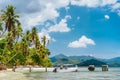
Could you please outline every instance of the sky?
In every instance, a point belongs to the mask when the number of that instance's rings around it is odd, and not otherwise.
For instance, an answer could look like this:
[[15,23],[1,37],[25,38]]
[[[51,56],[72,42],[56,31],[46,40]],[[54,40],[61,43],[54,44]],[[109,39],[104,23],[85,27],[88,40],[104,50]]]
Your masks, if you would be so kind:
[[31,30],[34,26],[37,28],[38,32],[39,38],[43,37],[45,35],[50,42],[50,44],[46,47],[50,48],[51,53],[50,57],[58,54],[64,54],[68,56],[76,56],[87,55],[96,57],[101,58],[107,58],[120,57],[120,0],[0,0],[0,9],[5,9],[7,5],[12,5],[16,7],[16,11],[20,16],[20,20],[22,24],[24,31]]

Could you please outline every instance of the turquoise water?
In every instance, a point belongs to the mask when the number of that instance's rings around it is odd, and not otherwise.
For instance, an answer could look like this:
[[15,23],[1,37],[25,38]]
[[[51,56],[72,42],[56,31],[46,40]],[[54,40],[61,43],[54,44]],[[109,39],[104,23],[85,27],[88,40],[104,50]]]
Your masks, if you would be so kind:
[[60,72],[62,73],[58,72],[60,73],[46,72],[31,72],[31,73],[27,71],[28,72],[14,72],[10,71],[4,72],[0,72],[0,80],[120,80],[120,68],[109,68],[109,71],[105,71],[107,72],[101,70],[101,68],[96,68],[95,71],[91,72],[87,70],[89,69],[85,68],[79,68],[78,72],[65,72],[67,73]]
[[44,72],[36,72],[28,73],[24,73],[25,77],[27,77],[27,80],[120,80],[120,68],[109,68],[109,71],[103,72],[105,71],[101,71],[101,68],[95,68],[97,69],[93,72],[88,71],[87,68],[79,68],[79,71],[77,72],[72,72],[60,73],[46,72],[48,73]]

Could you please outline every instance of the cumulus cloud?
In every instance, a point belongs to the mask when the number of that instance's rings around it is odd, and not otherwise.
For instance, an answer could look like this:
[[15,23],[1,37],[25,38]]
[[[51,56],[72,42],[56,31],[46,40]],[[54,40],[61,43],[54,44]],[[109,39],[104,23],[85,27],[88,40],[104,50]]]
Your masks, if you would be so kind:
[[102,2],[99,3],[102,3],[98,5],[102,6],[111,5],[116,3],[118,1],[116,0],[98,0]]
[[59,22],[59,23],[54,25],[49,28],[49,32],[69,32],[71,29],[68,27],[67,22],[68,19],[71,19],[71,16],[70,15],[66,15],[68,16],[64,16],[66,17]]
[[106,7],[110,7],[107,9],[111,9],[110,10],[118,13],[119,16],[120,12],[119,14],[120,7],[120,3],[119,0],[72,0],[70,1],[71,5],[81,6],[85,6],[89,8],[103,7],[108,6]]
[[63,0],[65,1],[57,0],[51,0],[53,1],[47,0],[34,0],[36,1],[29,0],[25,0],[24,2],[20,0],[1,0],[0,3],[1,7],[0,5],[0,9],[5,8],[5,6],[9,5],[10,4],[11,4],[17,7],[18,8],[16,8],[18,12],[20,12],[21,17],[20,20],[21,21],[23,26],[25,27],[23,28],[27,27],[27,29],[29,29],[33,26],[39,25],[43,23],[48,20],[54,21],[55,19],[59,17],[59,12],[57,10],[63,7],[67,7],[69,4],[69,0]]
[[69,43],[68,46],[68,47],[75,48],[85,48],[89,45],[95,45],[95,43],[92,39],[88,38],[87,37],[83,35],[80,39]]
[[120,3],[117,3],[113,5],[112,8],[113,10],[120,9]]
[[43,29],[38,33],[38,35],[40,39],[44,36],[46,36],[47,40],[51,40],[51,38],[47,30]]
[[105,6],[110,5],[112,10],[113,10],[119,14],[120,5],[119,1],[118,3],[117,0],[63,0],[65,1],[61,0],[35,0],[36,1],[30,0],[25,0],[24,2],[21,0],[0,0],[0,9],[5,8],[5,6],[6,6],[10,4],[11,4],[17,7],[18,8],[16,8],[18,12],[20,12],[21,17],[20,20],[21,21],[23,26],[25,27],[23,28],[30,29],[31,29],[32,26],[36,26],[41,24],[49,20],[54,21],[60,16],[60,12],[59,14],[58,9],[63,8],[67,9],[66,10],[70,9],[69,5],[84,6],[92,8],[100,7],[104,7]]
[[71,0],[71,4],[74,5],[81,6],[94,7],[98,6],[99,2],[98,0],[91,0],[93,1],[89,0]]
[[120,16],[120,10],[117,11],[119,16]]
[[106,19],[110,19],[109,15],[104,15],[105,20]]
[[[69,5],[84,6],[91,8],[102,7],[107,6],[109,5],[111,9],[112,10],[118,13],[119,16],[120,14],[120,3],[115,0],[51,0],[53,1],[49,0],[24,0],[24,2],[21,0],[0,0],[0,9],[2,9],[6,7],[8,5],[12,5],[16,6],[17,13],[18,11],[20,15],[20,20],[22,24],[24,29],[27,30],[25,29],[30,29],[34,26],[40,25],[45,23],[47,21],[55,22],[60,16],[60,12],[58,10],[61,8],[65,8],[67,12],[70,8],[70,6]],[[49,28],[46,30],[43,29],[40,33],[39,31],[39,35],[43,35],[43,34],[47,35],[48,38],[51,38],[49,34],[51,32],[69,32],[71,29],[68,27],[67,20],[71,18],[70,16],[67,16],[59,22],[54,24],[54,25],[51,26],[50,24],[46,25]],[[107,19],[111,18],[109,17],[105,18]],[[78,18],[79,20],[79,17]]]
[[114,4],[118,1],[116,0],[71,0],[71,4],[74,5],[80,6],[84,6],[92,8],[96,7],[109,5]]
[[24,23],[22,23],[26,26],[28,27],[26,28],[30,27],[31,28],[33,26],[39,25],[43,23],[48,20],[55,20],[58,16],[59,18],[59,14],[52,5],[53,4],[48,4],[50,3],[46,4],[45,9],[41,11],[38,11],[38,12],[27,15],[26,14],[20,19],[24,20]]
[[112,11],[117,12],[120,17],[120,3],[115,3],[117,4],[112,5],[111,9],[112,7]]
[[42,36],[46,36],[47,40],[54,42],[56,42],[56,39],[51,37],[49,34],[49,33],[46,29],[42,29],[38,34],[40,41],[42,40],[40,39],[44,37]]

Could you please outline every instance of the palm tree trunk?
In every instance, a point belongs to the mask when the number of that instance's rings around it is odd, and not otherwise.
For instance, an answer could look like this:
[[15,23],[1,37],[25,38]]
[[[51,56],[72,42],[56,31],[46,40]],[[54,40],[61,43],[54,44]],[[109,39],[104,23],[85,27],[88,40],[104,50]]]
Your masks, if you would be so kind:
[[9,59],[6,63],[6,64],[14,58],[18,53],[17,53]]

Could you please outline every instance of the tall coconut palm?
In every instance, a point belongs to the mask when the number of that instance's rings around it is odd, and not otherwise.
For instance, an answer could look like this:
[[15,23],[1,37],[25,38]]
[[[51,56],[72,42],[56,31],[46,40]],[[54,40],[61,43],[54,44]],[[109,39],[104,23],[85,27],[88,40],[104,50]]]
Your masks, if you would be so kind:
[[34,42],[36,50],[37,49],[38,49],[40,45],[39,37],[38,36],[36,27],[33,27],[32,30],[32,41]]
[[34,41],[37,35],[37,31],[36,27],[33,27],[32,30],[32,40]]
[[20,23],[18,19],[20,17],[16,14],[15,10],[16,8],[14,6],[10,5],[9,4],[6,8],[6,10],[1,10],[2,14],[1,13],[1,18],[5,23],[5,29],[9,31],[10,31],[14,28],[12,27],[15,27],[16,24],[16,26],[20,25]]
[[22,38],[23,33],[21,32],[23,31],[21,26],[18,26],[16,29],[16,38],[17,36],[16,40],[16,44],[18,42],[20,35]]
[[47,36],[43,36],[42,39],[43,46],[46,47],[47,44],[49,44],[49,40],[45,37]]
[[2,24],[3,25],[2,21],[0,19],[0,35],[2,35],[3,28]]
[[3,27],[3,22],[0,18],[0,38],[3,37],[4,32]]
[[46,47],[47,44],[49,44],[49,40],[45,37],[47,36],[43,36],[42,40],[43,46],[42,50],[43,48],[43,55],[42,53],[43,57],[43,61],[45,64],[44,64],[46,73],[47,72],[47,68],[48,64],[47,66],[46,63],[48,62],[47,58],[48,60],[48,54],[49,56],[48,51]]
[[27,56],[28,54],[28,43],[26,39],[24,38],[23,37],[21,44],[21,49],[24,56]]

